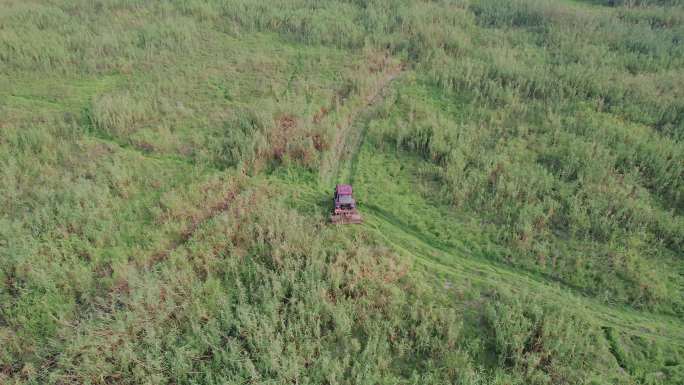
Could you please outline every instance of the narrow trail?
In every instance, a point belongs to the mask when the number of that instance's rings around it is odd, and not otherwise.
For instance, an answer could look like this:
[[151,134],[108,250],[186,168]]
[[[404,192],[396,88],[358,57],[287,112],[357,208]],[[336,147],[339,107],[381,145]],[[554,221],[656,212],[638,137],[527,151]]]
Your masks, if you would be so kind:
[[[330,179],[325,182],[329,185],[335,182],[341,182],[346,179],[348,183],[353,183],[354,167],[358,153],[365,139],[366,125],[360,129],[355,129],[359,120],[363,117],[380,101],[384,100],[386,92],[392,83],[404,73],[404,63],[389,63],[390,58],[386,57],[379,77],[375,79],[374,83],[366,93],[361,96],[362,102],[346,114],[337,125],[333,148],[326,160],[324,169],[333,171],[329,174]],[[349,168],[342,167],[344,163],[349,163]],[[344,172],[349,175],[340,175]]]
[[[610,305],[590,296],[584,295],[563,283],[534,272],[523,270],[494,261],[475,256],[470,252],[459,247],[448,246],[428,234],[419,233],[411,226],[398,220],[383,209],[370,204],[361,208],[364,221],[363,227],[386,241],[394,250],[407,257],[428,274],[435,274],[443,278],[447,277],[453,283],[473,284],[488,288],[503,288],[512,293],[527,291],[541,293],[550,301],[555,301],[580,314],[587,315],[586,319],[597,327],[609,327],[628,335],[655,339],[670,344],[684,347],[684,324],[677,317],[640,311],[625,305]],[[311,189],[306,191],[297,185],[298,196],[295,200],[308,207],[317,205],[321,191],[310,184]]]
[[192,239],[199,228],[230,209],[232,203],[244,188],[238,183],[230,187],[218,201],[212,204],[207,208],[197,217],[191,218],[190,222],[181,232],[177,239],[172,240],[154,253],[144,261],[145,267],[149,268],[168,258],[168,256],[176,250],[185,245]]
[[654,338],[667,339],[668,342],[684,346],[684,326],[674,317],[641,312],[626,307],[610,306],[590,297],[578,294],[557,282],[552,282],[538,275],[519,271],[513,267],[500,266],[494,262],[471,257],[457,250],[452,250],[436,241],[430,242],[423,236],[416,235],[404,224],[387,217],[373,208],[364,212],[367,226],[400,251],[405,253],[416,262],[431,271],[439,272],[462,281],[473,281],[493,287],[503,285],[514,293],[522,288],[542,292],[548,297],[557,299],[566,304],[571,304],[583,312],[591,314],[592,318],[599,321],[599,326],[609,325],[615,327],[632,335],[647,336]]
[[[522,288],[543,293],[548,296],[591,316],[591,320],[601,327],[612,327],[630,335],[664,340],[669,343],[684,346],[684,326],[679,319],[673,316],[644,312],[625,306],[611,306],[582,293],[564,283],[536,273],[518,269],[512,266],[502,266],[496,262],[472,256],[467,250],[455,249],[432,240],[430,234],[417,234],[407,225],[387,216],[383,209],[368,205],[361,208],[366,222],[363,226],[378,234],[399,251],[408,255],[418,264],[431,272],[444,274],[457,280],[476,282],[492,287],[503,286],[514,292]],[[348,115],[336,136],[336,143],[330,158],[336,165],[332,182],[355,182],[359,159],[368,129],[368,121],[361,125],[357,123],[380,101],[384,98],[393,82],[403,74],[403,66],[399,65],[386,68],[373,91],[366,98],[362,108],[354,110]]]

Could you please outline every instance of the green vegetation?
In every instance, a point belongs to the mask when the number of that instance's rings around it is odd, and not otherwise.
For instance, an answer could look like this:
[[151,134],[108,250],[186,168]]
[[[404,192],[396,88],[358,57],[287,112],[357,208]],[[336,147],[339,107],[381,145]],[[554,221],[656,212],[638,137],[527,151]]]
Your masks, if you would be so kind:
[[[0,7],[0,383],[5,384],[446,384],[680,384],[684,382],[684,8],[678,0],[514,0],[367,1],[291,0],[276,3],[251,0],[70,0],[33,1],[7,0]],[[335,228],[325,223],[335,182],[352,182],[365,224]]]

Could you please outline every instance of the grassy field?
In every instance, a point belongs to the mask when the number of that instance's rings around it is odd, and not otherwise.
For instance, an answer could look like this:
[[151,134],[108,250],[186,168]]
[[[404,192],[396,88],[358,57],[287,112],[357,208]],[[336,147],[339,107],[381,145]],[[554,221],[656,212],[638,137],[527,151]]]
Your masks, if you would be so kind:
[[[393,1],[289,0],[276,3],[256,0],[4,0],[0,7],[0,384],[683,384],[684,372],[684,4],[677,0],[487,0]],[[353,183],[364,225],[336,227],[326,224],[334,183]]]

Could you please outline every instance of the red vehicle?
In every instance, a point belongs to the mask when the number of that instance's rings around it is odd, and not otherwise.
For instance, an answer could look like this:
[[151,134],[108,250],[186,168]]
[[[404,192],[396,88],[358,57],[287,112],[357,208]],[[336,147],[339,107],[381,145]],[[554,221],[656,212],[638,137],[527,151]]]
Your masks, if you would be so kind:
[[331,222],[334,224],[357,224],[362,223],[362,216],[357,212],[356,203],[352,195],[352,185],[341,184],[336,186],[333,199],[333,209],[331,215]]

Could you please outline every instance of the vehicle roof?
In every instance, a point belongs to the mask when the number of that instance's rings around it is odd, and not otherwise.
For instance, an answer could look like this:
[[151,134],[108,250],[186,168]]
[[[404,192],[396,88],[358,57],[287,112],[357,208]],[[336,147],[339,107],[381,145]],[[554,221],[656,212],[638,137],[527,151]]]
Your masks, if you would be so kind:
[[347,195],[351,195],[352,193],[352,186],[347,184],[340,184],[336,186],[336,191],[338,194]]

